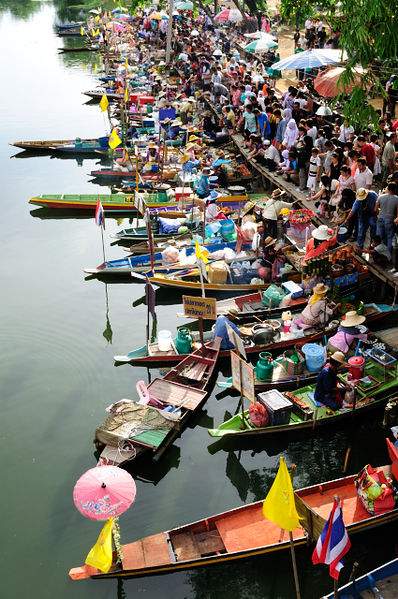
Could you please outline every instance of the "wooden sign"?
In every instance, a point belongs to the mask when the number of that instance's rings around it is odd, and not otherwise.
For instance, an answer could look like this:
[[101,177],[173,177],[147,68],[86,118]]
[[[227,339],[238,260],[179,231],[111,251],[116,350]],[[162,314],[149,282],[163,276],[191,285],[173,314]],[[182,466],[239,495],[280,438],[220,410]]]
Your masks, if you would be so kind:
[[244,360],[235,352],[231,351],[231,360],[232,382],[233,387],[237,389],[240,393],[250,401],[254,403],[256,400],[255,396],[254,375],[254,368]]
[[212,320],[216,320],[217,317],[216,300],[215,298],[206,298],[195,296],[185,296],[184,294],[183,299],[184,316],[192,318],[199,318]]
[[230,342],[234,345],[237,352],[238,352],[246,361],[247,357],[245,349],[243,342],[241,338],[238,334],[232,327],[227,324],[226,327],[227,327],[227,331]]

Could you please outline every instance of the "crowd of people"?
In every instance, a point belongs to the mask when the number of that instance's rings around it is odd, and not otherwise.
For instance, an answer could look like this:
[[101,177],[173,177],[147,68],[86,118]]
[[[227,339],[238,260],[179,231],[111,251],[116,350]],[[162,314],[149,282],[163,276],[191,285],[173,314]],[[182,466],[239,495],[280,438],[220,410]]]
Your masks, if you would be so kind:
[[[314,208],[326,221],[347,226],[349,236],[360,248],[377,247],[387,261],[391,261],[398,218],[398,192],[397,141],[398,121],[395,117],[396,76],[392,75],[386,84],[387,100],[379,114],[379,122],[357,131],[339,113],[324,116],[323,101],[314,90],[313,79],[317,71],[304,72],[304,76],[284,91],[278,91],[276,75],[272,68],[277,56],[274,50],[258,56],[246,53],[242,49],[247,40],[236,26],[226,29],[215,24],[208,15],[203,14],[197,19],[187,15],[175,19],[173,34],[173,58],[169,81],[166,85],[159,73],[153,75],[153,94],[162,94],[164,109],[177,105],[182,125],[189,124],[195,119],[194,108],[201,110],[201,127],[205,142],[218,146],[228,141],[232,135],[241,134],[250,160],[292,182],[313,202]],[[144,54],[139,44],[151,44],[154,59],[162,66],[167,25],[165,21],[153,22],[144,14],[140,20],[135,43],[128,46],[142,58]],[[296,51],[317,47],[336,48],[339,42],[339,32],[328,31],[321,21],[308,19],[303,32],[298,30],[293,34]],[[265,25],[275,35],[272,22]],[[198,158],[192,150],[192,160]],[[195,98],[195,106],[189,101]]]

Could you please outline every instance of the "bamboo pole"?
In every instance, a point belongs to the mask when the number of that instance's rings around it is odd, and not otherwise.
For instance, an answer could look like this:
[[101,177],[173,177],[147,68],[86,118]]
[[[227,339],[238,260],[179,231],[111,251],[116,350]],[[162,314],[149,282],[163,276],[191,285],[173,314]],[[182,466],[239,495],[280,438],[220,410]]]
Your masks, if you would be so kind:
[[169,15],[167,32],[166,45],[166,57],[165,61],[167,65],[169,65],[171,58],[172,41],[173,19],[174,4],[174,0],[169,0]]

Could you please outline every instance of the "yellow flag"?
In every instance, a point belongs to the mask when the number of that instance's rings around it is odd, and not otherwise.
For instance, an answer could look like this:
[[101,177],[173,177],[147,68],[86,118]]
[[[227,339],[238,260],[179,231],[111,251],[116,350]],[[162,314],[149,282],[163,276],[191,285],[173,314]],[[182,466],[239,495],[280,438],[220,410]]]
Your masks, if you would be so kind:
[[300,527],[299,518],[295,504],[293,488],[290,475],[283,457],[281,457],[278,471],[274,481],[263,503],[263,513],[264,517],[278,525],[282,529],[290,531]]
[[195,242],[195,254],[198,259],[202,260],[205,264],[209,262],[208,257],[209,252],[205,249],[200,247],[200,246],[197,240]]
[[125,64],[124,64],[126,71],[129,67],[129,65],[127,57],[125,60]]
[[100,19],[100,17],[98,14],[96,17],[95,15],[94,21],[97,23],[99,23]]
[[91,549],[86,558],[85,563],[90,566],[96,568],[102,572],[105,573],[109,571],[112,565],[112,538],[113,518],[110,518],[105,524],[102,529],[95,544]]
[[124,91],[124,102],[127,103],[129,99],[129,88],[127,84]]
[[113,149],[114,149],[119,146],[122,142],[122,141],[119,136],[116,129],[113,129],[109,137],[108,143],[110,148]]
[[81,25],[80,30],[80,35],[83,36],[85,35],[85,31],[83,27]]
[[102,112],[105,112],[107,109],[109,105],[109,102],[107,96],[104,94],[101,98],[99,105]]

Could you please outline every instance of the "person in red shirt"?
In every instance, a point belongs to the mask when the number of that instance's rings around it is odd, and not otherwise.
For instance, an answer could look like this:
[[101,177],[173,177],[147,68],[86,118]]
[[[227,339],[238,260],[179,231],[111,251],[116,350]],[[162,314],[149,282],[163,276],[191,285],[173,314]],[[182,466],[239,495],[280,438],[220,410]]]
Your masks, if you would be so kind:
[[374,149],[372,145],[366,142],[365,137],[360,134],[357,139],[357,145],[359,150],[361,154],[366,160],[367,165],[372,172],[373,172],[374,167],[376,159],[376,154]]

